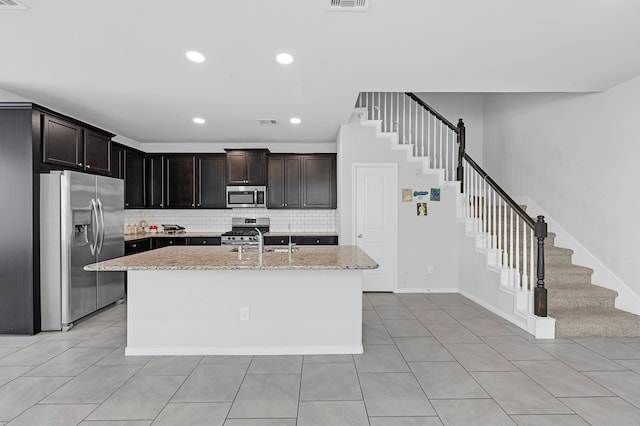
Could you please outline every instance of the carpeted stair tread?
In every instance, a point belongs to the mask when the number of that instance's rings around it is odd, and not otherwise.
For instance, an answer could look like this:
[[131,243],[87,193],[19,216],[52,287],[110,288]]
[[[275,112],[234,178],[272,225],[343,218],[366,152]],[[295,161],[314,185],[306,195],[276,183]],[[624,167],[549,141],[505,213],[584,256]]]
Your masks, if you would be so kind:
[[591,284],[570,284],[547,285],[548,291],[548,303],[549,309],[564,308],[614,308],[616,299],[618,292]]
[[556,337],[593,337],[640,336],[640,316],[613,308],[558,308],[556,309],[549,309],[549,316],[556,318]]

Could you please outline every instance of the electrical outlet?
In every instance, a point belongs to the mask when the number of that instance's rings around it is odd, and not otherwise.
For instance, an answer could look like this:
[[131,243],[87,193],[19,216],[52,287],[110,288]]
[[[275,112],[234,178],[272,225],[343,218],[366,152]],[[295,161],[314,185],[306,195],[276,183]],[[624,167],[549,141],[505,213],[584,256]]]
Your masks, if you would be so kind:
[[428,274],[432,274],[434,270],[433,266],[431,265],[430,264],[427,268],[427,272]]
[[249,308],[247,307],[241,307],[240,310],[240,320],[243,321],[248,321],[249,319]]

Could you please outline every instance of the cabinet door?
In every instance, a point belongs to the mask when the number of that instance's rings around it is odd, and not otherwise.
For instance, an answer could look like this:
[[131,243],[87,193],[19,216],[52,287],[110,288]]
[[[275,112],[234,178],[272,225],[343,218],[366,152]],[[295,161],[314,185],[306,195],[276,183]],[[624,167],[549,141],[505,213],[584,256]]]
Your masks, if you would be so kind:
[[301,192],[301,183],[302,157],[295,155],[285,157],[284,182],[284,192],[285,196],[284,203],[284,208],[298,208],[302,207]]
[[197,166],[196,191],[197,191],[196,204],[196,208],[226,208],[226,163],[224,155],[200,155],[196,157]]
[[124,179],[124,149],[118,145],[112,144],[111,151],[111,176],[117,178]]
[[171,246],[180,245],[187,245],[187,238],[182,238],[178,237],[174,238],[164,237],[158,237],[156,238],[152,238],[152,248],[154,249]]
[[51,164],[65,166],[65,168],[82,170],[83,166],[82,153],[82,127],[58,118],[47,115],[44,115],[44,121],[42,147],[42,162]]
[[284,192],[284,172],[285,156],[271,155],[268,160],[268,171],[267,194],[267,208],[284,208],[285,201]]
[[221,245],[221,237],[191,237],[187,239],[187,245],[217,245],[217,246]]
[[230,185],[242,185],[247,184],[247,174],[246,169],[245,152],[229,152],[226,154],[227,170],[227,183]]
[[247,184],[252,185],[266,185],[266,154],[263,152],[246,152],[245,154],[246,174]]
[[160,208],[164,207],[164,156],[158,155],[154,155],[152,156],[147,156],[147,168],[148,172],[147,183],[147,207],[152,208]]
[[151,250],[151,240],[149,237],[144,239],[129,241],[125,242],[124,251],[125,256],[137,253],[146,251]]
[[84,169],[91,172],[109,175],[111,174],[111,137],[94,131],[85,129],[84,132],[84,161],[85,159]]
[[124,169],[125,191],[125,208],[145,208],[146,199],[145,159],[143,154],[137,151],[127,150],[124,151],[125,165]]
[[166,207],[171,208],[188,208],[195,207],[195,156],[186,156],[172,155],[167,157],[166,162],[166,184],[167,190],[166,203]]
[[303,166],[302,190],[303,208],[336,208],[337,201],[336,190],[336,166],[335,155],[329,154],[325,155],[317,154],[302,156]]

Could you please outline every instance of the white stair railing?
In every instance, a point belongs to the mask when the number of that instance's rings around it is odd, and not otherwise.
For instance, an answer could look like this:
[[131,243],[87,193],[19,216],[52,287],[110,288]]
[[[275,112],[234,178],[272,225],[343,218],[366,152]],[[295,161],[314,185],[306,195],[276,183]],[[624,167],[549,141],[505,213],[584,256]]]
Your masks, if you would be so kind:
[[477,248],[486,249],[488,263],[500,271],[501,285],[517,291],[517,309],[541,317],[547,317],[546,290],[544,286],[544,239],[547,235],[544,219],[541,215],[535,220],[526,214],[522,208],[465,153],[465,128],[461,119],[456,127],[445,118],[412,93],[384,92],[361,92],[355,107],[365,111],[367,119],[380,121],[382,132],[394,132],[398,134],[398,143],[405,145],[411,145],[413,156],[427,158],[430,169],[444,169],[444,176],[447,181],[462,181],[461,190],[464,202],[463,213],[468,232],[474,233],[477,238]]
[[412,93],[387,92],[361,92],[355,107],[366,109],[368,119],[381,121],[381,131],[386,132],[397,132],[399,144],[413,145],[413,156],[427,158],[431,169],[444,169],[445,180],[450,181],[456,180],[456,175],[458,136],[458,128],[432,109]]

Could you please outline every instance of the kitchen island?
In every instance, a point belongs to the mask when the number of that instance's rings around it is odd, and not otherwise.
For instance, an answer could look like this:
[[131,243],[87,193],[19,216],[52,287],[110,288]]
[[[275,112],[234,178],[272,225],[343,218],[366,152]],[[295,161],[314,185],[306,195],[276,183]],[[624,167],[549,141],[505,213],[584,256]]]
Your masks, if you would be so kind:
[[258,253],[255,248],[238,253],[235,246],[177,246],[159,249],[89,265],[85,269],[101,271],[128,271],[127,314],[127,355],[347,354],[362,353],[362,271],[379,267],[366,253],[356,246],[305,246],[290,254],[269,246],[266,253]]

